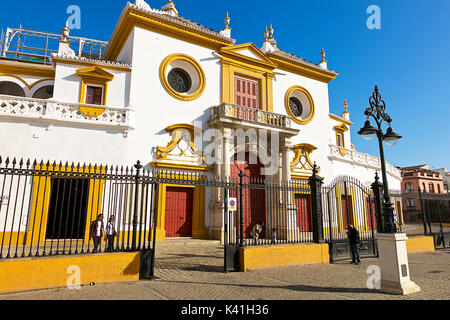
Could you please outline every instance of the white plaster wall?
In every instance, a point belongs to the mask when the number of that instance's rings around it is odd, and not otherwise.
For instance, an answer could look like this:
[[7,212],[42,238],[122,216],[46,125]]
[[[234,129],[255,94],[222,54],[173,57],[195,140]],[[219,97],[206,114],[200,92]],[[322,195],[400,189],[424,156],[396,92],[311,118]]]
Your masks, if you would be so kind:
[[[220,60],[211,55],[212,50],[136,27],[134,31],[133,68],[131,79],[132,86],[130,94],[130,104],[135,111],[136,123],[136,129],[129,134],[130,153],[128,155],[129,162],[138,159],[142,162],[148,163],[154,160],[152,148],[158,146],[166,146],[171,139],[170,135],[163,130],[168,126],[179,123],[190,123],[206,129],[209,116],[209,107],[220,104],[221,94],[221,69]],[[201,66],[206,76],[206,86],[204,92],[198,99],[191,101],[181,101],[168,94],[162,86],[159,75],[160,64],[167,56],[174,53],[180,53],[192,56]]]
[[[314,102],[315,110],[313,119],[307,125],[300,125],[292,121],[292,127],[300,130],[299,134],[291,139],[292,145],[303,143],[308,143],[318,148],[310,154],[311,162],[315,161],[320,168],[320,176],[328,178],[331,174],[331,170],[327,156],[329,155],[330,134],[328,84],[281,70],[274,70],[286,75],[276,74],[273,84],[273,97],[274,105],[273,112],[281,114],[288,115],[285,106],[285,94],[291,86],[297,85],[303,87],[310,93]],[[293,154],[290,155],[293,159]]]
[[[81,78],[75,73],[79,69],[87,68],[85,66],[56,63],[55,84],[53,99],[60,102],[78,103],[81,83]],[[114,79],[108,83],[107,100],[106,105],[110,107],[127,107],[129,100],[129,84],[131,76],[130,72],[113,70],[106,68],[102,68],[106,71],[114,75]]]

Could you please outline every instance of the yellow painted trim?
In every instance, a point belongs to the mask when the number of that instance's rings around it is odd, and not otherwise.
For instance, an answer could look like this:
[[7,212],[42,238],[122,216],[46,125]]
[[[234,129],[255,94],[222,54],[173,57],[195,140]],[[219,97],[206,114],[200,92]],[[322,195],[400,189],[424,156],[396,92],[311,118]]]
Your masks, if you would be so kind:
[[[33,178],[33,191],[29,222],[29,226],[24,237],[24,245],[30,245],[43,244],[45,240],[46,229],[49,210],[51,189],[51,177],[35,175]],[[105,181],[97,179],[90,179],[88,198],[88,204],[86,212],[86,218],[84,243],[89,242],[89,229],[91,221],[101,213],[101,205],[103,198],[102,192]],[[70,166],[68,167],[58,165],[54,166],[53,164],[48,165],[44,164],[43,165],[37,164],[34,170],[41,171],[60,171],[64,173],[68,172],[89,173],[105,173],[105,167],[97,167],[85,168],[84,172],[82,167],[78,168]]]
[[34,64],[22,62],[4,60],[0,60],[0,73],[12,74],[16,74],[20,75],[40,77],[47,78],[53,78],[54,80],[55,74],[55,69],[48,65],[38,64]]
[[181,124],[176,124],[166,127],[166,131],[172,135],[172,139],[166,147],[161,146],[157,146],[157,152],[156,154],[158,159],[163,160],[167,160],[168,154],[170,152],[176,147],[182,138],[180,130],[187,130],[190,135],[190,139],[189,144],[192,151],[194,153],[200,158],[201,163],[205,163],[204,156],[203,158],[203,153],[198,151],[197,147],[195,145],[195,132],[203,132],[203,130],[190,124],[186,124],[180,123]]
[[31,89],[31,87],[25,80],[18,76],[11,74],[6,74],[2,73],[1,75],[0,73],[0,76],[5,76],[14,78],[18,80],[24,84],[28,89]]
[[38,80],[32,84],[30,85],[22,78],[19,76],[12,74],[0,73],[0,76],[11,77],[16,79],[20,81],[30,90],[38,84],[45,81],[54,81],[54,78],[47,78]]
[[157,162],[155,161],[150,163],[154,168],[179,169],[178,170],[199,171],[204,172],[211,171],[213,167],[196,165],[183,164],[164,162]]
[[229,57],[222,57],[222,103],[228,103],[235,104],[235,80],[234,82],[235,77],[240,77],[259,82],[259,108],[264,111],[273,112],[273,79],[274,75],[272,71],[261,69],[255,66],[245,65],[233,60]]
[[47,81],[53,81],[54,83],[54,79],[48,78],[46,79],[42,79],[35,82],[30,86],[30,90],[31,89],[37,85],[37,84]]
[[342,123],[342,124],[351,125],[354,123],[350,121],[338,116],[333,114],[329,114],[329,117],[332,119]]
[[328,83],[336,78],[337,74],[332,74],[324,70],[320,70],[317,68],[307,66],[290,60],[286,58],[281,57],[269,54],[270,59],[277,64],[278,69],[290,72],[316,80],[323,82]]
[[281,245],[249,247],[239,248],[240,260],[240,271],[245,271],[260,268],[304,264],[325,264],[329,263],[329,251],[328,244],[293,244],[289,245]]
[[104,70],[100,67],[96,66],[90,66],[92,67],[88,67],[76,70],[76,74],[81,78],[88,81],[93,81],[105,83],[113,80],[114,79],[114,75]]
[[[223,47],[220,49],[219,53],[229,59],[237,63],[254,66],[259,69],[263,69],[267,71],[273,71],[278,65],[269,58],[257,47],[252,43],[245,43],[245,44]],[[249,50],[261,59],[261,60],[251,57],[244,55],[238,53],[244,50]]]
[[[106,105],[107,101],[107,95],[108,83],[90,81],[86,83],[86,80],[82,79],[80,84],[79,103],[81,104],[85,104],[86,102],[86,98],[87,86],[91,84],[97,85],[102,87],[103,92],[102,93],[102,105]],[[80,111],[87,116],[91,118],[100,116],[106,109],[107,108],[95,107],[91,107],[79,106]]]
[[[114,75],[108,72],[97,66],[92,66],[85,68],[76,70],[76,74],[81,78],[80,86],[79,101],[80,104],[86,104],[86,94],[87,86],[90,84],[98,85],[103,87],[103,91],[102,93],[103,97],[102,101],[102,105],[107,105],[108,83],[114,79]],[[106,109],[98,107],[88,107],[80,106],[79,108],[82,113],[89,117],[96,117],[102,114]]]
[[151,16],[131,8],[128,8],[121,22],[117,27],[106,51],[104,58],[108,60],[117,60],[117,59],[131,32],[136,27],[143,28],[143,29],[162,34],[174,38],[212,49],[217,50],[221,47],[233,44],[233,40],[228,40],[211,35],[198,30],[194,30],[188,27],[182,26],[170,21],[155,16]]
[[409,237],[406,241],[407,252],[409,253],[418,252],[429,251],[433,251],[435,250],[433,236],[429,237],[423,236],[421,237]]
[[[288,115],[290,116],[292,120],[298,124],[303,125],[307,124],[311,122],[314,116],[315,112],[315,107],[313,99],[310,93],[304,88],[300,86],[296,85],[290,87],[287,91],[285,95],[285,108],[287,112]],[[307,118],[303,119],[300,119],[295,116],[290,109],[289,102],[289,100],[291,96],[294,91],[299,91],[305,94],[309,102],[310,106],[310,113]]]
[[103,254],[74,256],[37,258],[38,259],[29,258],[4,261],[0,263],[0,279],[2,279],[0,290],[1,293],[59,287],[66,287],[73,271],[67,268],[71,266],[76,266],[80,268],[80,285],[85,285],[92,282],[97,283],[128,281],[139,280],[140,255],[139,251],[132,253],[111,253]]
[[95,61],[91,62],[76,61],[60,59],[56,58],[52,58],[54,62],[62,64],[72,65],[87,66],[85,67],[97,66],[103,69],[113,70],[114,71],[131,72],[131,69],[129,68],[118,67],[112,66],[107,66],[99,63],[95,63]]
[[[185,54],[180,53],[176,53],[168,56],[163,60],[160,66],[159,73],[161,83],[165,90],[173,97],[179,100],[184,101],[191,101],[196,99],[201,96],[206,86],[206,79],[205,74],[199,63],[193,58]],[[188,63],[194,67],[196,71],[199,78],[199,83],[198,87],[196,91],[190,94],[186,94],[180,93],[174,90],[170,85],[167,80],[167,69],[172,62],[181,60]]]
[[[345,149],[341,147],[338,148],[341,155],[344,156],[347,154],[348,150]],[[345,143],[343,143],[344,145],[345,147]]]

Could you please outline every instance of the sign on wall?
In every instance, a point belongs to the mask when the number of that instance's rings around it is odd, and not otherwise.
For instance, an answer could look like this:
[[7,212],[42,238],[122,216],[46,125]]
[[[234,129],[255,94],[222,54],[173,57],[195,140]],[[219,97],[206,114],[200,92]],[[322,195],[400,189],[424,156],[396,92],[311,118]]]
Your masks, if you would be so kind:
[[229,198],[228,201],[228,210],[231,211],[236,211],[237,209],[237,198]]

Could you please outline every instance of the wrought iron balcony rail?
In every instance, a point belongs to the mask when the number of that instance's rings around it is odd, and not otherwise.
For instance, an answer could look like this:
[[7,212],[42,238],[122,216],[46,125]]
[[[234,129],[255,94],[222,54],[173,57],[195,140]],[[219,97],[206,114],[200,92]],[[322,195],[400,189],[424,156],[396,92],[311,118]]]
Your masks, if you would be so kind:
[[291,121],[288,116],[253,108],[246,107],[228,103],[223,103],[218,106],[214,106],[210,108],[210,115],[212,119],[219,117],[226,117],[234,120],[238,120],[256,124],[260,124],[269,126],[273,127],[284,128],[291,128]]
[[[61,102],[50,100],[0,95],[0,118],[19,118],[29,120],[38,120],[46,122],[50,124],[57,122],[66,122],[80,124],[111,127],[115,127],[125,131],[132,129],[133,111],[131,108],[121,108],[95,105]],[[86,110],[92,111],[88,114]],[[98,113],[93,111],[98,110]]]

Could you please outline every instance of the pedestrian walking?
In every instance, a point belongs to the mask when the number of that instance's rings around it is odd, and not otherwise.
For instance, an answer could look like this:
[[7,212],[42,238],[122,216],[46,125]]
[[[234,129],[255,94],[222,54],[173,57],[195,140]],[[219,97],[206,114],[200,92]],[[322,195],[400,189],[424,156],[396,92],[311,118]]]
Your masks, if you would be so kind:
[[104,231],[103,216],[102,214],[99,214],[96,220],[91,223],[90,232],[90,239],[94,241],[94,246],[93,253],[97,253],[99,247],[101,243],[101,239]]
[[113,247],[115,238],[118,234],[115,229],[115,217],[113,214],[109,219],[106,226],[105,240],[107,240],[107,247],[106,251],[109,252],[110,252],[114,251]]
[[350,246],[352,257],[352,262],[350,263],[354,263],[358,265],[360,264],[360,254],[359,249],[360,239],[358,230],[353,226],[354,225],[349,224],[349,229],[347,233],[350,242]]

